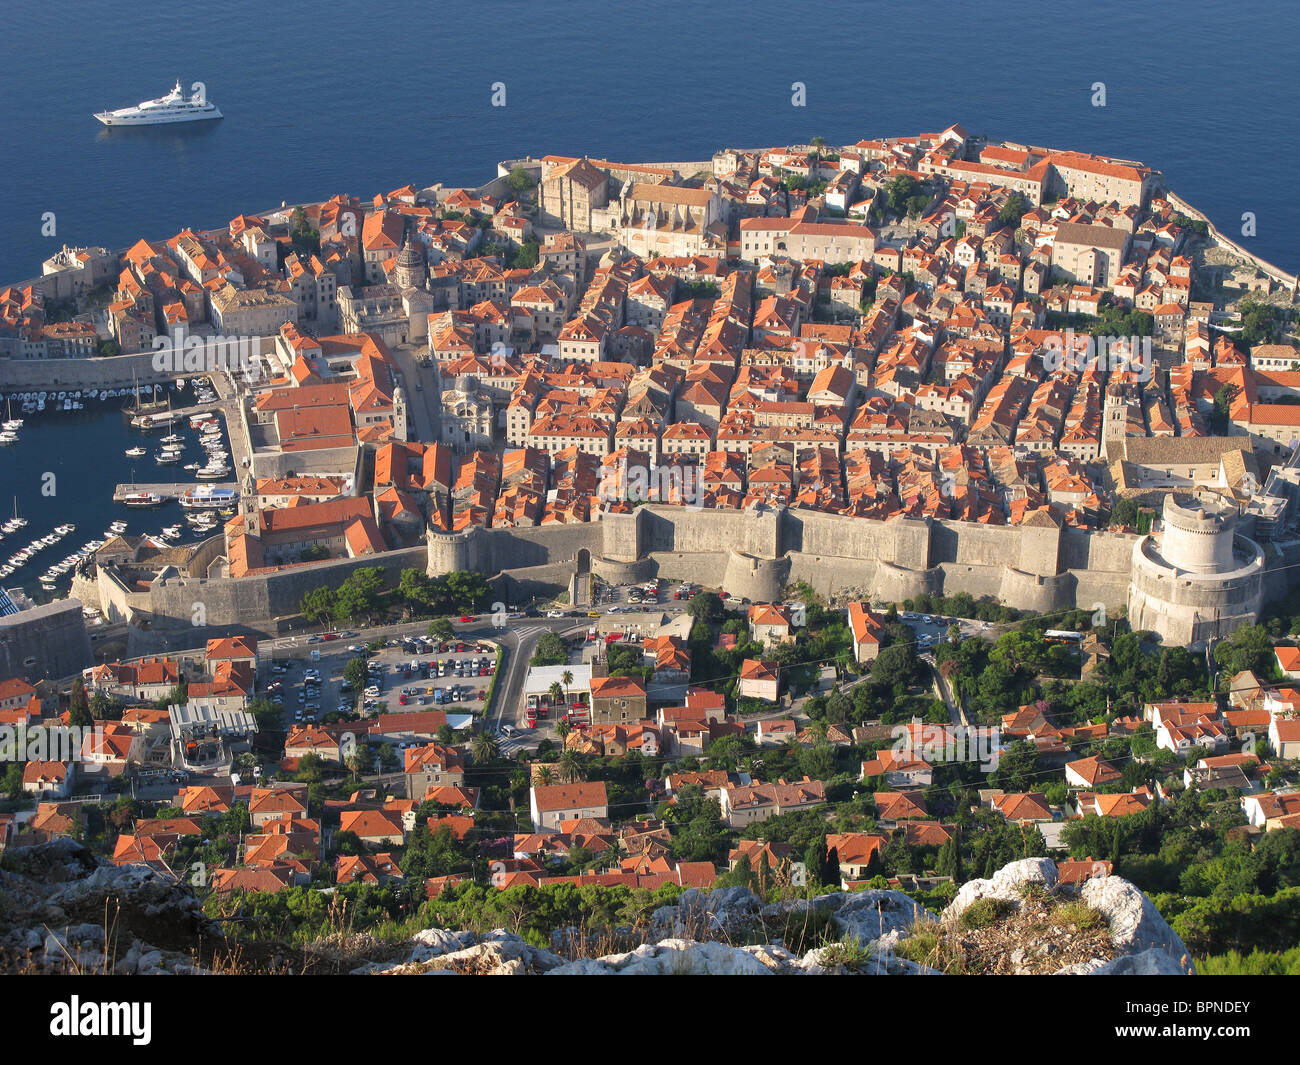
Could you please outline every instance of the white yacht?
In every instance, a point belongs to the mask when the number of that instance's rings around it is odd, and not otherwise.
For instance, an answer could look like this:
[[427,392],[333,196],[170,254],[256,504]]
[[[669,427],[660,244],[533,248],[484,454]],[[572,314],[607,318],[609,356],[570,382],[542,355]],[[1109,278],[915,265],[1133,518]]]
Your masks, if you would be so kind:
[[223,117],[216,105],[207,99],[205,88],[201,82],[196,82],[192,87],[192,95],[186,96],[178,79],[173,90],[166,96],[141,102],[137,106],[98,113],[94,117],[106,126],[138,126],[215,119]]

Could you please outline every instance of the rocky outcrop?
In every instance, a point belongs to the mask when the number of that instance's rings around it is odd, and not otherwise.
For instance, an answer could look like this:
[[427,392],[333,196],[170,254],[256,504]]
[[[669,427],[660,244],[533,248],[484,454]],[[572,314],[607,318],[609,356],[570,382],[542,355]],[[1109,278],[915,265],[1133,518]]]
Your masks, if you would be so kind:
[[[299,957],[294,966],[367,975],[461,974],[466,975],[930,975],[952,967],[954,957],[978,962],[972,971],[1107,975],[1192,974],[1187,948],[1142,892],[1119,876],[1087,880],[1081,888],[1061,885],[1050,859],[1025,859],[963,886],[942,913],[936,916],[899,891],[840,892],[765,905],[749,889],[686,890],[675,905],[656,909],[645,928],[613,930],[604,942],[628,947],[599,957],[583,957],[578,930],[561,930],[552,942],[565,953],[544,949],[503,928],[486,933],[430,927],[401,944],[382,943],[362,933],[348,942],[315,944],[310,966]],[[226,941],[189,888],[144,866],[116,867],[100,863],[86,848],[67,838],[6,853],[0,877],[0,967],[10,972],[156,974],[287,970],[290,954],[283,946]],[[244,951],[240,966],[228,962]]]
[[405,959],[393,962],[367,964],[352,970],[355,975],[423,975],[428,974],[507,975],[541,974],[555,970],[564,965],[566,960],[551,952],[533,946],[517,935],[498,929],[479,937],[472,932],[428,929],[418,933],[411,942],[411,950]]
[[62,837],[40,845],[6,850],[0,877],[0,956],[5,970],[38,973],[176,974],[201,971],[190,948],[204,936],[219,940],[220,933],[204,915],[198,898],[170,878],[142,865],[117,867],[99,862],[89,850],[70,838]]
[[1094,974],[1193,974],[1194,970],[1186,945],[1159,913],[1148,897],[1127,881],[1115,875],[1086,880],[1080,892],[1081,899],[1107,918],[1111,939],[1120,956],[1090,971]]
[[963,884],[952,902],[945,908],[943,916],[946,921],[953,921],[976,902],[983,899],[993,899],[1018,905],[1023,897],[1025,890],[1032,885],[1049,891],[1057,887],[1058,877],[1055,862],[1045,858],[1030,858],[1011,863],[1001,869],[991,879],[976,879]]

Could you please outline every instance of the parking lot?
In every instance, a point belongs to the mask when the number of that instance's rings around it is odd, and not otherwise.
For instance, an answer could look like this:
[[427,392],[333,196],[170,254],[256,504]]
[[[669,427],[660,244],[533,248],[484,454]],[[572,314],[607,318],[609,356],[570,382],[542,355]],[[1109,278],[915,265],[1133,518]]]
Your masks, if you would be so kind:
[[991,627],[991,623],[945,616],[923,614],[916,612],[904,611],[899,613],[899,620],[916,634],[918,652],[923,653],[932,650],[947,640],[950,627],[955,624],[959,626],[963,638],[983,635]]
[[601,583],[592,604],[595,608],[610,613],[658,608],[669,613],[687,609],[688,601],[700,590],[698,585],[680,584],[661,579],[635,584],[609,585]]
[[[267,685],[268,697],[283,709],[284,727],[321,722],[327,714],[360,712],[364,716],[407,710],[446,709],[470,714],[482,707],[495,667],[496,645],[477,639],[460,639],[441,644],[418,636],[387,640],[384,647],[373,651],[343,635],[341,639],[314,643],[306,658],[273,658]],[[367,658],[368,676],[366,686],[358,692],[343,678],[346,665],[356,657]]]

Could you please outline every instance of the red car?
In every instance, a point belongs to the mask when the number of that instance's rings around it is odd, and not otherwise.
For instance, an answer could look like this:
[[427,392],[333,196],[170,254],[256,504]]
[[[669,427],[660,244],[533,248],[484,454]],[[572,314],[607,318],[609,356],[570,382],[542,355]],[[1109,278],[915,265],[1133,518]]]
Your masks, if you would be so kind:
[[469,616],[461,616],[458,620],[462,623],[470,623],[476,620],[474,616]]

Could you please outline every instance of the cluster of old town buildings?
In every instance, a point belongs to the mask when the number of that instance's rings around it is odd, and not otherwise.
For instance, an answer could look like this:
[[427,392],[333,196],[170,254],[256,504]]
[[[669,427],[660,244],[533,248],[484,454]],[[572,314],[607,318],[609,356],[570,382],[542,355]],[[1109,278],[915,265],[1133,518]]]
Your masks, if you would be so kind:
[[[243,511],[225,525],[222,576],[245,577],[311,557],[359,557],[417,544],[428,531],[580,523],[648,501],[720,508],[783,506],[881,520],[899,516],[1093,529],[1107,526],[1115,500],[1206,488],[1258,514],[1245,532],[1263,536],[1293,515],[1294,484],[1261,501],[1270,461],[1286,459],[1300,423],[1300,360],[1289,345],[1239,345],[1214,302],[1193,299],[1198,239],[1156,172],[1134,162],[974,139],[957,124],[937,133],[840,145],[722,151],[700,164],[653,165],[556,156],[505,163],[482,189],[400,188],[367,201],[345,196],[136,244],[118,256],[101,249],[64,249],[37,281],[0,291],[0,354],[18,360],[86,355],[91,319],[46,323],[45,300],[108,291],[101,328],[124,352],[149,351],[160,337],[209,333],[256,338],[257,370],[236,384],[230,432],[243,459]],[[1088,326],[1133,311],[1149,315],[1149,334],[1093,343]],[[902,188],[908,218],[892,209]]]

